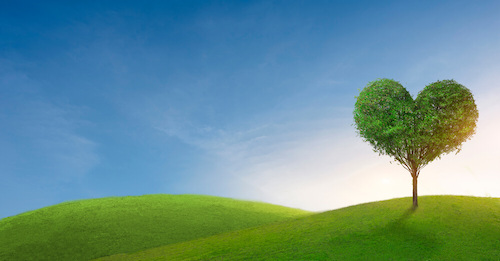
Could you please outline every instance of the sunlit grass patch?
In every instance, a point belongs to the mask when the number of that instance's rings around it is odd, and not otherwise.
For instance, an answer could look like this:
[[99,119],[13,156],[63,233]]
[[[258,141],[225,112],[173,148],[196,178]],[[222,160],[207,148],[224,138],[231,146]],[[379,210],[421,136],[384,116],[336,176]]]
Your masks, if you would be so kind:
[[28,212],[0,220],[0,260],[86,260],[121,253],[134,252],[154,247],[202,238],[225,232],[281,221],[309,214],[309,212],[270,204],[199,195],[158,195],[116,197],[68,202]]
[[500,260],[500,199],[452,196],[422,196],[421,206],[414,211],[411,207],[411,199],[405,198],[364,204],[312,215],[288,221],[246,229],[175,244],[127,255],[113,256],[99,260]]

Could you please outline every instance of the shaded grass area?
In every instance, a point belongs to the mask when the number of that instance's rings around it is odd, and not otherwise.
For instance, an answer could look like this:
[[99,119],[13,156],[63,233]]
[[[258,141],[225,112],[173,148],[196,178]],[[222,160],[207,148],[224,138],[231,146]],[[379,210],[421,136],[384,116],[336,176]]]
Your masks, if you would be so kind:
[[420,207],[415,210],[411,208],[411,197],[364,204],[307,216],[298,219],[231,232],[210,237],[165,246],[131,254],[124,254],[103,258],[98,260],[256,260],[500,260],[500,199],[456,196],[419,196]]
[[210,236],[222,233],[291,219],[310,214],[310,212],[270,204],[199,195],[171,195],[160,194],[154,195],[103,198],[68,202],[32,211],[0,220],[0,260],[87,260],[119,253],[135,252],[151,248]]

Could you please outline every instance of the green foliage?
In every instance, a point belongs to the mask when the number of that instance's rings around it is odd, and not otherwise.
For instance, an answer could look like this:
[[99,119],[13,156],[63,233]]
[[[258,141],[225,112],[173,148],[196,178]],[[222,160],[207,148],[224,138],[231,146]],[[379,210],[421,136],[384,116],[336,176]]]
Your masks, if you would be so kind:
[[395,81],[386,79],[372,82],[358,95],[355,106],[354,117],[356,125],[360,135],[374,147],[374,150],[382,154],[392,155],[395,154],[402,154],[407,147],[409,132],[412,131],[411,125],[414,102],[411,96],[408,92],[402,85]]
[[415,101],[408,92],[399,82],[389,79],[379,79],[368,84],[360,93],[355,104],[354,117],[356,129],[361,137],[372,145],[375,151],[383,155],[388,155],[393,157],[409,171],[418,175],[420,169],[444,153],[449,153],[456,150],[460,152],[461,144],[474,134],[478,115],[477,108],[470,90],[452,80],[438,81],[427,86],[419,93]]
[[415,210],[407,207],[408,198],[404,198],[364,204],[307,216],[291,220],[222,234],[180,243],[168,245],[131,254],[116,255],[99,259],[100,261],[179,260],[396,260],[500,260],[500,242],[498,238],[500,231],[500,199],[454,196],[425,196],[421,198],[422,206]]
[[417,124],[415,127],[419,131],[417,136],[421,138],[420,145],[429,147],[428,158],[431,160],[443,153],[449,153],[456,150],[459,151],[463,142],[469,139],[474,134],[478,115],[477,108],[472,94],[468,89],[452,80],[446,80],[433,83],[427,86],[424,90],[419,93],[415,102],[416,108],[416,120]]
[[133,252],[163,245],[176,243],[227,232],[290,219],[308,214],[311,212],[263,203],[244,201],[210,196],[192,195],[169,195],[159,194],[130,197],[115,197],[68,202],[28,212],[0,220],[0,260],[52,260],[86,260],[121,253]]

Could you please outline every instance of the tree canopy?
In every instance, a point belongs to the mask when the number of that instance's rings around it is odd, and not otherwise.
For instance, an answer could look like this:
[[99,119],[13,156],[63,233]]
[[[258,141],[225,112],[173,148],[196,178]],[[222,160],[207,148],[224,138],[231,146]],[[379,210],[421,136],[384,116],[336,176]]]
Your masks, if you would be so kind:
[[355,104],[354,114],[355,126],[359,135],[373,146],[374,151],[382,155],[387,155],[392,157],[410,172],[414,178],[418,177],[420,170],[437,157],[455,151],[459,152],[463,142],[471,138],[475,131],[478,114],[477,108],[472,94],[469,89],[452,80],[438,81],[430,84],[423,89],[414,100],[408,91],[398,82],[391,79],[379,79],[369,83],[360,93]]

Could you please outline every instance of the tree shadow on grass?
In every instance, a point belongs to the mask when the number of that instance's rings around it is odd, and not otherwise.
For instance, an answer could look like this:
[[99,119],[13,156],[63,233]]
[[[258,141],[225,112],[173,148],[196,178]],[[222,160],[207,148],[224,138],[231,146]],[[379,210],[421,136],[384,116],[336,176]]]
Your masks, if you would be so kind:
[[409,218],[416,212],[417,208],[412,206],[405,211],[401,217],[397,219],[394,223],[399,224],[403,223],[404,222]]
[[428,259],[435,255],[442,248],[442,244],[438,239],[435,232],[430,229],[426,229],[425,225],[419,224],[419,222],[410,222],[410,218],[414,215],[417,209],[412,207],[406,211],[399,218],[394,221],[389,223],[384,227],[374,233],[378,237],[382,239],[391,246],[391,253],[395,254],[394,258],[401,258],[407,260],[415,260]]
[[[399,218],[373,230],[366,232],[366,230],[358,233],[355,231],[342,235],[335,235],[330,243],[333,248],[332,257],[336,256],[340,253],[343,258],[351,259],[372,260],[425,260],[430,259],[440,251],[442,244],[434,232],[416,221],[411,222],[411,218],[418,209],[410,208],[402,214]],[[349,252],[346,256],[342,254],[338,250]]]

